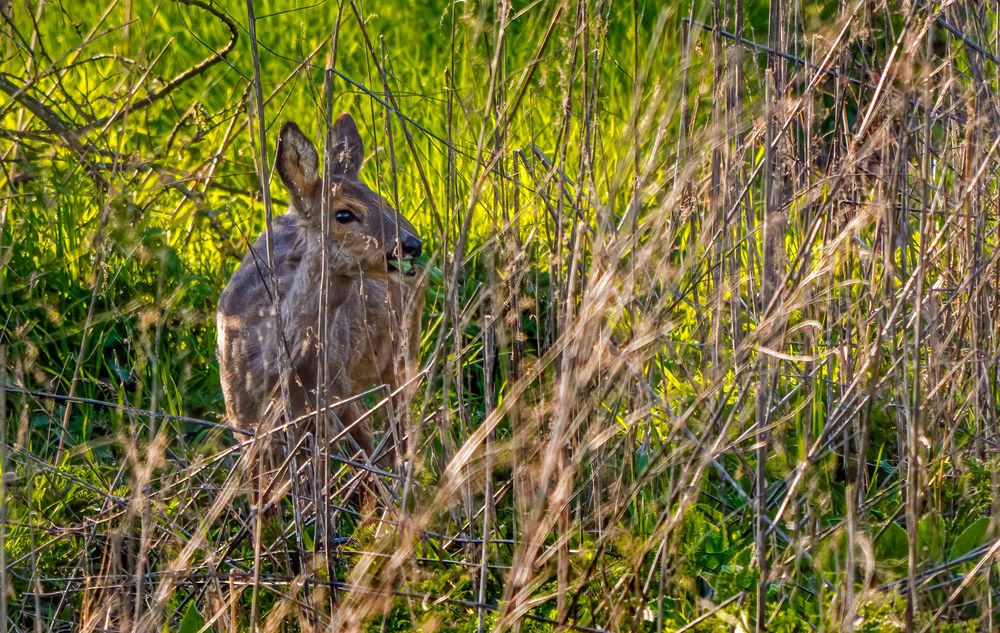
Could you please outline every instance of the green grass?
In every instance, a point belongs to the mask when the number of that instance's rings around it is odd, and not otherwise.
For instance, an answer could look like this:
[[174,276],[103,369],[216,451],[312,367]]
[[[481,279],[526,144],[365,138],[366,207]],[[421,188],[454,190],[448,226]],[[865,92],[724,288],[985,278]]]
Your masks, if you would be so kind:
[[[0,568],[0,630],[359,630],[753,630],[974,630],[994,628],[998,394],[996,94],[996,11],[962,4],[928,15],[926,7],[849,10],[831,2],[743,6],[742,44],[699,24],[736,32],[736,3],[677,5],[593,2],[516,4],[501,29],[503,4],[254,3],[260,64],[252,65],[246,3],[122,0],[103,7],[16,2],[0,29]],[[334,487],[313,507],[298,488],[262,517],[253,510],[239,435],[227,429],[215,357],[215,302],[242,255],[264,227],[252,79],[260,75],[270,161],[281,121],[296,120],[316,142],[323,137],[324,74],[338,17],[331,110],[352,112],[367,146],[363,176],[413,222],[424,241],[431,280],[423,318],[419,394],[395,418],[410,438],[410,467],[381,480],[396,493],[373,520],[342,506],[353,471],[329,454]],[[183,77],[226,47],[235,29],[233,48],[192,77]],[[287,207],[284,189],[274,182],[275,213]],[[834,77],[815,74],[830,49]],[[753,41],[789,53],[771,58]]]

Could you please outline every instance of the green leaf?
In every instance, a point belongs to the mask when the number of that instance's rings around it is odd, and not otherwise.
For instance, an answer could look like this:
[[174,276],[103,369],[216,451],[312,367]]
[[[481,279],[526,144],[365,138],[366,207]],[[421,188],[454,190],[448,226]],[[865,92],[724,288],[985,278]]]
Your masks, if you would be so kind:
[[197,633],[203,629],[205,625],[205,620],[197,609],[195,603],[190,603],[178,628],[178,633]]
[[302,530],[303,541],[304,543],[305,551],[310,552],[315,551],[315,545],[313,537],[312,529],[306,529]]
[[965,555],[988,542],[988,532],[990,521],[988,517],[980,517],[965,528],[955,539],[952,545],[949,555],[949,560],[955,560]]
[[875,551],[879,562],[895,567],[906,563],[908,552],[907,533],[898,523],[891,523],[878,538],[875,544]]
[[924,562],[943,562],[946,528],[944,520],[938,513],[930,513],[921,518],[918,522],[918,559]]
[[635,452],[634,458],[635,460],[636,473],[639,474],[644,472],[649,462],[648,452],[644,450],[640,449]]

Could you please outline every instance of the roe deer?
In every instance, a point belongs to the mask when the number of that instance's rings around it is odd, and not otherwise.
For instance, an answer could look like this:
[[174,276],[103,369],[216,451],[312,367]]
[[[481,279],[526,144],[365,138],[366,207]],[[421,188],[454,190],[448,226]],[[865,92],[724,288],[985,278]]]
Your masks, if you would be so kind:
[[[314,412],[319,391],[326,400],[321,407],[355,395],[371,385],[387,383],[395,389],[404,383],[403,369],[415,359],[425,277],[418,282],[411,259],[421,254],[421,243],[413,226],[388,205],[384,199],[357,178],[364,156],[363,142],[353,119],[345,112],[332,126],[324,179],[319,176],[317,150],[293,122],[282,125],[276,152],[276,168],[292,200],[288,212],[272,220],[273,275],[277,282],[277,302],[272,297],[264,233],[245,256],[219,299],[217,314],[220,376],[228,417],[238,427],[264,432]],[[361,421],[362,406],[355,402],[337,405],[334,412],[363,453],[361,462],[371,457],[372,441],[368,421]],[[282,367],[289,369],[287,410],[281,394]],[[286,456],[273,449],[265,456],[271,469]],[[320,316],[325,306],[327,340],[321,340]],[[327,292],[321,301],[324,272]],[[251,466],[251,477],[260,475]],[[326,412],[322,419],[333,421]]]

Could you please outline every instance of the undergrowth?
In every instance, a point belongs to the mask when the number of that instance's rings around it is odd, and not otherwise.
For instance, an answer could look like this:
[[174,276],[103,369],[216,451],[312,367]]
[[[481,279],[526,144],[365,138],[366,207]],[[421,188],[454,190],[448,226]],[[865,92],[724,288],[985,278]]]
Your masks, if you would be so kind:
[[[0,3],[0,387],[0,631],[41,630],[615,630],[628,631],[987,630],[996,628],[998,370],[998,14],[986,3],[690,2],[405,3],[119,0],[97,5],[16,1]],[[361,176],[412,221],[424,242],[429,283],[420,344],[421,375],[412,403],[392,412],[370,393],[380,434],[398,424],[409,451],[379,477],[384,494],[374,510],[350,504],[343,492],[360,472],[337,447],[299,457],[330,465],[334,485],[314,500],[295,486],[267,513],[253,503],[243,455],[251,438],[227,425],[215,357],[215,300],[244,252],[266,225],[259,152],[271,159],[280,122],[293,119],[318,142],[327,112],[351,111],[370,151]],[[276,214],[288,207],[279,184],[271,184]],[[256,147],[262,121],[269,146]]]

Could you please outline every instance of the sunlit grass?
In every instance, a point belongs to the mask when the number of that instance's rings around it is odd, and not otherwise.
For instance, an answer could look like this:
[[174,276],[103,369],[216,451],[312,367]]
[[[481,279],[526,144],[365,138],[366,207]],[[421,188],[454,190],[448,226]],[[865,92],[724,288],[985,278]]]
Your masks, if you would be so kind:
[[[967,6],[882,9],[782,2],[776,18],[765,3],[665,7],[644,3],[414,4],[254,3],[261,65],[252,67],[245,2],[121,0],[104,7],[16,3],[0,43],[0,408],[4,630],[202,629],[537,630],[747,630],[767,624],[773,630],[994,627],[997,395],[995,94],[996,17],[990,9]],[[391,416],[408,438],[408,458],[384,484],[380,512],[367,518],[345,502],[353,474],[337,449],[301,458],[330,464],[332,489],[314,505],[310,492],[292,485],[257,526],[243,459],[248,438],[226,427],[215,359],[215,300],[244,252],[264,227],[252,78],[260,74],[270,159],[281,121],[293,119],[319,143],[325,114],[324,75],[338,18],[331,112],[352,112],[369,152],[362,176],[414,223],[424,242],[429,285],[420,342],[422,374],[411,405]],[[288,206],[280,183],[271,183],[277,214]],[[738,6],[745,42],[734,41]],[[816,69],[833,46],[830,68]]]

